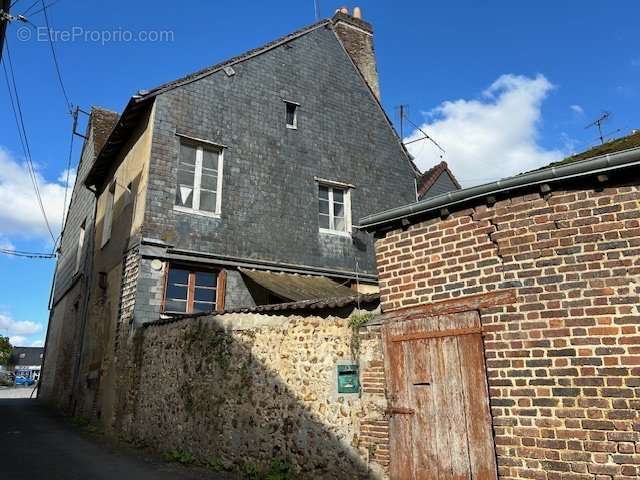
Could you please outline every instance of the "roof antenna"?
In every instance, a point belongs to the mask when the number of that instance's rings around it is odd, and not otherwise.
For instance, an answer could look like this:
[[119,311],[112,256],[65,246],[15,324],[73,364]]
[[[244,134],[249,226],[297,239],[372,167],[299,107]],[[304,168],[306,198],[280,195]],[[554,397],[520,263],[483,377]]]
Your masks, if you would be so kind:
[[605,138],[602,131],[602,127],[603,123],[609,119],[612,112],[604,111],[600,117],[593,122],[586,126],[585,129],[588,129],[595,126],[597,127],[599,134],[599,139],[602,145],[605,143]]
[[[405,146],[409,145],[413,143],[421,141],[428,140],[441,151],[440,158],[443,158],[443,155],[447,153],[444,148],[434,139],[426,133],[426,131],[411,120],[406,113],[406,105],[400,105],[399,109],[400,111],[400,118],[401,140]],[[403,120],[405,119],[412,126],[421,133],[424,136],[407,142],[403,142]]]
[[320,0],[314,0],[314,4],[315,10],[316,21],[319,21],[320,19]]

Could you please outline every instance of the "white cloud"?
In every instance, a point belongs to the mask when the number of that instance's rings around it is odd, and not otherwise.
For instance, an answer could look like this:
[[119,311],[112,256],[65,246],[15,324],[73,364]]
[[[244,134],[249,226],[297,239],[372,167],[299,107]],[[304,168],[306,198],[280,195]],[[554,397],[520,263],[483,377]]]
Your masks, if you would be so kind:
[[11,345],[15,347],[18,346],[26,346],[27,340],[24,336],[15,335],[17,336],[13,336],[9,337],[9,341]]
[[[34,191],[26,165],[21,163],[4,148],[0,146],[0,237],[5,238],[17,238],[49,237]],[[36,171],[37,178],[44,208],[53,231],[56,236],[61,226],[66,176],[66,170],[57,182],[49,182]],[[73,184],[74,176],[70,177],[70,188]]]
[[10,240],[0,234],[0,249],[11,250],[15,250],[15,247]]
[[29,345],[32,347],[43,347],[45,342],[44,341],[43,339],[39,339],[34,341]]
[[[494,180],[536,168],[562,158],[564,154],[559,150],[548,150],[538,144],[538,131],[541,118],[541,103],[554,87],[542,74],[532,78],[507,74],[500,77],[484,92],[481,99],[446,101],[426,114],[425,122],[421,127],[441,145],[447,152],[443,159],[447,161],[455,174],[465,187]],[[408,148],[415,157],[419,168],[426,170],[440,161],[440,152],[428,142],[413,143]],[[414,131],[405,141],[421,138],[420,132]]]
[[30,321],[19,321],[15,320],[9,315],[0,313],[0,333],[11,336],[12,335],[31,335],[39,332],[43,329],[40,324]]
[[578,114],[582,114],[584,113],[584,109],[579,105],[575,104],[574,105],[570,105],[570,107],[569,108],[574,112]]

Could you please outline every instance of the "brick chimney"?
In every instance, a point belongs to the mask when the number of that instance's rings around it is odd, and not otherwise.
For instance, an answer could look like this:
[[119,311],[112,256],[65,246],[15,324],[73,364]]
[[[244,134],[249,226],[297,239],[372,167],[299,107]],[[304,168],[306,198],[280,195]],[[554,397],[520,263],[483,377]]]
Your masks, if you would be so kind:
[[373,29],[372,25],[361,18],[361,9],[357,6],[351,15],[346,7],[339,8],[333,17],[333,21],[334,29],[348,53],[378,99],[380,99],[380,91],[376,63],[373,41]]

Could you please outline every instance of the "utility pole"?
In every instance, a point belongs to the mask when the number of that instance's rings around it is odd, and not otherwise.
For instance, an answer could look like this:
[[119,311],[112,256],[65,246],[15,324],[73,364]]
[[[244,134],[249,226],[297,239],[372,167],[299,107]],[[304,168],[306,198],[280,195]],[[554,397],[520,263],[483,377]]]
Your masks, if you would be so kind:
[[9,22],[12,18],[10,15],[11,0],[0,0],[0,49],[0,63],[2,60],[6,30]]

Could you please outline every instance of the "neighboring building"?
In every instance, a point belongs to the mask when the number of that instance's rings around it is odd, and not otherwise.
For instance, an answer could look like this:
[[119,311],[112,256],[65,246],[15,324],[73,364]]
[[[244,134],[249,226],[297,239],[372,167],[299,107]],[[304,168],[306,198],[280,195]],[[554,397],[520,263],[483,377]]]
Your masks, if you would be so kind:
[[95,211],[95,194],[84,186],[84,180],[92,167],[98,153],[102,148],[118,119],[117,113],[100,108],[93,108],[90,113],[84,144],[62,236],[55,273],[46,345],[45,380],[40,388],[39,395],[55,403],[59,407],[65,409],[72,407],[71,401],[77,382],[83,332],[88,304],[88,292],[93,273],[92,264],[94,215]]
[[362,228],[375,233],[384,327],[387,396],[391,404],[387,438],[391,478],[622,479],[640,479],[640,381],[640,283],[640,135],[634,134],[541,170],[423,200],[418,203],[372,215],[361,220]]
[[446,162],[442,161],[424,173],[417,182],[417,188],[418,200],[434,197],[441,194],[458,190],[462,188]]
[[40,347],[13,347],[12,354],[10,360],[10,365],[13,370],[13,373],[17,376],[21,376],[38,381],[40,377],[43,360],[44,348]]
[[[371,24],[340,11],[331,17],[235,58],[132,97],[86,175],[80,175],[73,193],[86,198],[86,188],[95,192],[95,218],[90,200],[72,203],[64,235],[49,330],[42,397],[79,414],[99,417],[109,426],[127,397],[119,365],[129,359],[137,328],[166,316],[323,298],[348,298],[357,292],[377,292],[377,275],[371,236],[359,230],[356,219],[389,206],[400,206],[415,199],[415,181],[419,174],[380,104]],[[80,259],[77,277],[62,265],[67,254]],[[74,246],[82,245],[87,254],[75,257]]]

